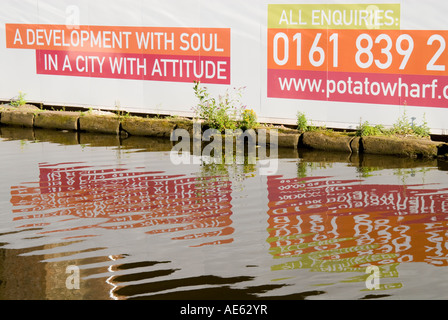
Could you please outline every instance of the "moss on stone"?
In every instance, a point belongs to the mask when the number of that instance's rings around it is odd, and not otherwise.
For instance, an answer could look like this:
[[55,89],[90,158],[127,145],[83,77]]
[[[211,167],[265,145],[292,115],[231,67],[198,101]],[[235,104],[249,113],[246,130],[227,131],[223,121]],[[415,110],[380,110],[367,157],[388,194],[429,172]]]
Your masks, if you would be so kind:
[[329,132],[326,133],[318,131],[310,131],[302,134],[300,146],[302,147],[323,150],[330,151],[353,152],[350,145],[352,138],[346,135],[338,134],[333,133]]
[[142,136],[165,137],[170,137],[172,131],[175,127],[175,125],[169,121],[162,119],[141,118],[135,117],[130,117],[122,120],[122,129],[128,133],[132,135]]
[[[109,112],[91,112],[45,111],[30,105],[15,107],[7,105],[0,105],[0,123],[4,125],[12,125],[16,126],[79,131],[84,131],[91,134],[84,135],[84,144],[95,144],[99,143],[105,145],[111,142],[116,142],[127,135],[144,137],[145,136],[169,138],[174,129],[184,129],[193,135],[193,120],[183,118],[146,118],[137,116],[119,115]],[[266,140],[261,141],[263,136],[259,135],[258,139],[259,143],[270,143],[271,130],[276,130],[278,141],[277,145],[281,148],[305,148],[319,150],[346,152],[350,154],[355,153],[401,156],[401,157],[426,158],[442,157],[448,155],[448,143],[436,142],[428,138],[408,137],[394,135],[382,136],[368,136],[358,137],[352,132],[341,132],[320,128],[300,134],[298,130],[280,126],[259,125],[254,131],[266,130]],[[109,137],[93,138],[98,133],[103,133],[115,135]],[[129,145],[140,142],[134,139],[130,139]]]
[[36,127],[52,129],[71,130],[78,130],[78,124],[79,114],[74,112],[63,112],[47,111],[45,112],[41,112],[35,115],[35,119],[34,126]]
[[18,126],[27,127],[33,127],[34,125],[34,113],[31,111],[19,111],[7,109],[8,110],[3,110],[1,113],[0,121],[2,124]]
[[114,115],[103,115],[89,114],[85,114],[79,118],[79,130],[83,131],[100,133],[104,133],[119,134],[120,130],[120,122],[118,117]]
[[429,140],[412,137],[403,138],[395,136],[369,136],[367,137],[362,137],[362,148],[364,153],[372,154],[393,155],[397,156],[430,158],[438,156],[438,146],[440,143]]

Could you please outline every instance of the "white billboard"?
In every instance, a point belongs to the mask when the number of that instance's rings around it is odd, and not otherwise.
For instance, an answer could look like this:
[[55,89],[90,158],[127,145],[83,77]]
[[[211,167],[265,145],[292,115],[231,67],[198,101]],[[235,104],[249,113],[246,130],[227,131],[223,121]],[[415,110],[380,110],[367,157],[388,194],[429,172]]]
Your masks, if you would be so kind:
[[442,0],[372,1],[325,1],[229,0],[109,1],[3,0],[1,4],[0,45],[0,99],[9,100],[20,91],[25,93],[28,101],[53,105],[94,107],[146,113],[192,115],[192,108],[197,102],[193,89],[193,81],[200,80],[214,95],[222,94],[229,88],[244,87],[242,102],[256,112],[260,121],[295,124],[297,112],[302,112],[317,125],[340,128],[355,128],[362,120],[374,124],[392,125],[406,111],[407,116],[418,123],[425,119],[434,134],[448,134],[448,54],[446,44],[448,25],[443,13],[448,6]]

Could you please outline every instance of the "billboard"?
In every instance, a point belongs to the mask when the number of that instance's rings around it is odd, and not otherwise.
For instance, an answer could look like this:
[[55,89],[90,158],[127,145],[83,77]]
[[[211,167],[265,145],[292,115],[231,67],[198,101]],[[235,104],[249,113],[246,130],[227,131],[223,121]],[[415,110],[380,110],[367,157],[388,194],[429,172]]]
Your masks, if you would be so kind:
[[255,111],[261,122],[295,124],[297,112],[302,112],[317,125],[354,130],[362,121],[390,126],[405,112],[413,121],[420,122],[425,119],[434,134],[448,134],[447,108],[448,104],[448,56],[446,44],[448,26],[442,13],[447,5],[440,0],[420,1],[343,1],[339,0],[315,1],[305,0],[283,1],[272,0],[224,1],[217,0],[123,1],[119,0],[90,2],[81,0],[68,1],[42,0],[15,1],[6,0],[1,3],[0,46],[0,68],[5,76],[1,79],[0,99],[9,100],[22,90],[29,101],[55,105],[96,107],[113,110],[118,108],[131,112],[183,115],[192,116],[192,108],[197,102],[192,89],[193,81],[201,81],[214,94],[218,95],[233,87],[244,87],[242,102]]

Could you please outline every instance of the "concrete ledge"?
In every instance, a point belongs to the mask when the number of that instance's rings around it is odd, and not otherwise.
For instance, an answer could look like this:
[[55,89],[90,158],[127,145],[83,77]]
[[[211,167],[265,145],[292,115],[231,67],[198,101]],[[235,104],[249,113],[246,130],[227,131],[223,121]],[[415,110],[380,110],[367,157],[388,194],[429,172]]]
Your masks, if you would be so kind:
[[350,146],[352,153],[358,154],[361,153],[361,137],[353,137],[351,141],[350,142]]
[[36,114],[34,121],[34,125],[35,127],[51,129],[72,130],[78,130],[78,121],[80,114],[76,112],[65,112],[47,111],[45,112],[40,112]]
[[426,139],[422,139],[410,137],[405,138],[395,137],[368,136],[366,137],[362,137],[361,141],[362,151],[367,154],[373,154],[390,155],[408,157],[416,157],[429,158],[438,156],[438,150],[443,143],[433,141]]
[[171,119],[170,122],[174,124],[176,130],[177,129],[184,129],[189,132],[189,133],[192,137],[193,133],[193,121],[186,119]]
[[120,122],[118,117],[114,115],[102,115],[88,114],[84,114],[79,117],[79,130],[83,131],[99,133],[120,134]]
[[34,125],[34,118],[35,116],[33,111],[19,110],[12,110],[8,109],[6,110],[2,110],[1,112],[0,123],[8,125],[20,126],[25,127],[33,127]]
[[[277,130],[276,137],[277,135],[277,143],[276,145],[280,148],[292,148],[296,149],[298,147],[300,135],[296,130],[285,130]],[[272,134],[269,128],[262,127],[256,129],[257,135],[260,130],[264,130],[266,134],[262,135],[258,135],[258,143],[262,143],[267,145],[272,144],[271,134]]]
[[292,134],[278,133],[278,146],[281,148],[297,148],[298,146],[300,134]]
[[[11,107],[0,106],[0,124],[5,125],[1,127],[2,133],[7,133],[12,136],[21,130],[31,130],[26,136],[30,139],[39,138],[41,133],[30,128],[56,129],[73,131],[73,135],[61,136],[61,143],[71,143],[76,141],[78,131],[87,132],[78,143],[94,145],[108,145],[120,142],[129,147],[136,147],[143,146],[149,149],[159,148],[161,146],[147,145],[142,141],[143,137],[158,137],[168,140],[164,148],[169,148],[170,144],[169,139],[174,129],[186,129],[192,138],[193,132],[193,121],[188,119],[159,119],[136,117],[120,117],[113,113],[107,112],[90,112],[84,113],[60,111],[44,111],[33,106]],[[271,129],[276,130],[277,140],[277,146],[281,149],[293,149],[300,148],[314,150],[334,151],[345,152],[351,157],[358,154],[387,155],[403,157],[422,158],[426,159],[440,157],[448,158],[448,144],[424,138],[391,136],[375,136],[357,137],[352,134],[322,130],[306,132],[301,134],[296,130],[287,128],[259,127],[255,131],[259,133],[258,138],[259,143],[271,144]],[[260,134],[262,129],[266,130],[266,135]],[[8,126],[16,126],[16,128],[9,128]],[[97,135],[102,132],[106,135]]]
[[155,119],[135,117],[130,117],[122,120],[122,129],[131,135],[143,136],[164,137],[170,137],[172,130],[177,126],[175,124],[163,119]]
[[309,148],[321,150],[330,151],[352,152],[351,144],[353,137],[346,135],[331,132],[327,133],[316,131],[310,131],[302,134],[301,140],[299,146]]

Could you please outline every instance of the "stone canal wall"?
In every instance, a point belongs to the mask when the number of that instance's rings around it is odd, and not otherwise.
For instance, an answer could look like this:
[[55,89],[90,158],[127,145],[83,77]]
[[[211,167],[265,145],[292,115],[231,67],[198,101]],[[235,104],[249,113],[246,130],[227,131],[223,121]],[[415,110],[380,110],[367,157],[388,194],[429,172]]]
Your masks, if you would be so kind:
[[[123,136],[154,137],[169,138],[175,129],[184,129],[193,135],[193,120],[184,118],[153,118],[137,116],[121,115],[110,112],[92,111],[58,111],[42,110],[34,106],[28,105],[17,107],[12,107],[8,105],[0,106],[0,126],[12,126],[61,130],[67,130]],[[269,134],[273,133],[272,129],[276,129],[278,148],[301,148],[339,152],[362,154],[373,154],[406,157],[425,158],[448,157],[448,143],[436,141],[427,138],[391,136],[357,136],[352,132],[338,132],[330,130],[319,130],[301,133],[294,129],[270,127],[258,127],[255,131],[263,129],[267,130],[266,141],[270,141]]]

